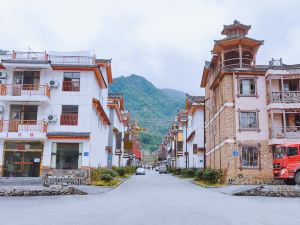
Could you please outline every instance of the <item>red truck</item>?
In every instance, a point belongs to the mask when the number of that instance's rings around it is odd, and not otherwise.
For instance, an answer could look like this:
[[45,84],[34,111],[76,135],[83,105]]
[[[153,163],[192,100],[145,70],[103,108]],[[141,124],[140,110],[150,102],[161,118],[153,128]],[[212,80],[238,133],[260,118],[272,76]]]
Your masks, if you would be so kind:
[[280,145],[276,147],[274,151],[273,168],[274,178],[277,179],[284,179],[285,183],[290,184],[295,183],[299,185],[300,185],[300,144],[287,144],[283,145]]

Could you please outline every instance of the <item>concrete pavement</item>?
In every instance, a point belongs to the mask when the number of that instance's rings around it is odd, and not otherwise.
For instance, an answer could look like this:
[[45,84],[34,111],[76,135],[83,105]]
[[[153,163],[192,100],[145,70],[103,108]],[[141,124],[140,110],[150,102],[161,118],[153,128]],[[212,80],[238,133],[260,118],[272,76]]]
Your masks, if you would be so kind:
[[90,225],[94,224],[101,225],[192,225],[259,225],[257,224],[272,225],[296,225],[300,224],[300,198],[294,198],[242,197],[228,195],[208,189],[202,188],[188,181],[176,178],[170,175],[160,174],[150,170],[145,176],[134,176],[115,189],[101,194],[97,194],[81,196],[24,197],[8,198],[0,198],[0,224],[19,225],[41,225],[45,224],[50,225],[57,225],[61,224],[68,225]]

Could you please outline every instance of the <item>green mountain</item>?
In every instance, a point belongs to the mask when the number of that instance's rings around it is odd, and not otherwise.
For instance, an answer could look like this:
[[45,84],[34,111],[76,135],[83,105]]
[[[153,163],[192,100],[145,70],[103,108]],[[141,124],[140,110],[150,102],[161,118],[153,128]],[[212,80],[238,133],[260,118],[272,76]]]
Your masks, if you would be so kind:
[[185,99],[185,93],[176,90],[168,89],[160,89],[156,87],[150,82],[143,77],[136,75],[129,75],[131,76],[115,78],[109,87],[109,91],[112,92],[122,93],[125,100],[125,109],[131,113],[131,120],[133,121],[137,118],[139,125],[140,125],[149,131],[140,134],[140,138],[143,150],[148,150],[153,151],[157,150],[160,143],[163,137],[167,132],[170,126],[172,120],[177,113],[179,109],[184,107]]

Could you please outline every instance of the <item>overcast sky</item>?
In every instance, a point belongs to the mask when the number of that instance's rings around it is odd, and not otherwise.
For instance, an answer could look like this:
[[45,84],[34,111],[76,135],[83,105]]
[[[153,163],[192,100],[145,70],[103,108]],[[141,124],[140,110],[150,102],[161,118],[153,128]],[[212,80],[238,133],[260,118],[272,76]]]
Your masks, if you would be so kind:
[[25,50],[29,47],[35,51],[51,50],[56,51],[93,50],[98,58],[112,58],[113,73],[114,77],[137,74],[145,77],[160,88],[171,88],[194,94],[203,94],[203,90],[199,88],[204,61],[211,58],[210,51],[213,46],[213,40],[222,38],[220,33],[224,24],[231,24],[235,18],[246,25],[253,25],[248,36],[266,41],[260,50],[257,59],[259,64],[267,64],[270,58],[283,58],[283,62],[288,64],[300,63],[299,51],[300,47],[300,1],[286,0],[262,0],[256,1],[230,0],[226,1],[202,0],[99,0],[70,1],[56,0],[47,1],[39,0],[1,0],[1,16],[0,25],[1,29],[0,42],[0,49],[11,50]]

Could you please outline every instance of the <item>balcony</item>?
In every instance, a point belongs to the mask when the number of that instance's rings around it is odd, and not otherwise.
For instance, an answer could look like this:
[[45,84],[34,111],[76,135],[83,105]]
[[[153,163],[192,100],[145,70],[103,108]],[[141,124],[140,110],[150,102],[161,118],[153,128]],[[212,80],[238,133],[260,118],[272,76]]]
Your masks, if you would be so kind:
[[300,139],[300,126],[290,126],[286,127],[278,127],[272,128],[271,133],[271,138],[276,139]]
[[44,139],[46,138],[46,134],[48,127],[48,123],[44,120],[39,121],[35,120],[0,120],[0,138],[17,139]]
[[49,101],[50,95],[50,87],[47,85],[24,84],[23,84],[0,84],[0,101],[39,101],[37,102]]
[[282,92],[276,91],[278,92],[271,92],[270,96],[269,103],[300,103],[300,91],[286,91]]

